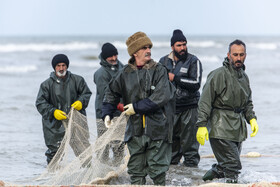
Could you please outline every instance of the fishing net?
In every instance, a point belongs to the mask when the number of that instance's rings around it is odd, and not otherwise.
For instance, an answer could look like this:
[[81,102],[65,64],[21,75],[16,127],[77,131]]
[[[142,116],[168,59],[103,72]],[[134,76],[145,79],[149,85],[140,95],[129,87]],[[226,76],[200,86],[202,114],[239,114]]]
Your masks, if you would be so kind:
[[[59,149],[54,157],[47,167],[46,171],[36,180],[44,181],[43,185],[69,185],[92,184],[108,184],[110,180],[117,177],[126,171],[126,167],[129,155],[127,150],[126,150],[123,142],[126,125],[128,118],[123,112],[118,118],[113,118],[111,127],[101,136],[91,142],[90,139],[90,135],[86,116],[73,109],[72,108],[68,115],[68,119],[63,122],[65,129],[65,135],[62,141]],[[118,153],[120,154],[113,154],[113,150]]]

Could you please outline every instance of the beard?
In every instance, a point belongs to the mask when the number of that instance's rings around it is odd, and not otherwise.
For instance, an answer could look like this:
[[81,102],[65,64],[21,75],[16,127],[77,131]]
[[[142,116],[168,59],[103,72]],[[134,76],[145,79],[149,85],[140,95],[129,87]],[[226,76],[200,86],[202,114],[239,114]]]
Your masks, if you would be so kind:
[[63,71],[57,71],[56,74],[60,77],[64,77],[66,75],[67,71],[66,69],[65,71],[61,72]]
[[238,70],[242,68],[244,65],[244,60],[243,62],[240,60],[234,61],[231,59],[230,61],[233,67]]
[[187,50],[182,50],[179,52],[178,53],[175,49],[174,51],[174,55],[181,61],[185,61],[187,58],[188,54],[188,50],[186,49]]

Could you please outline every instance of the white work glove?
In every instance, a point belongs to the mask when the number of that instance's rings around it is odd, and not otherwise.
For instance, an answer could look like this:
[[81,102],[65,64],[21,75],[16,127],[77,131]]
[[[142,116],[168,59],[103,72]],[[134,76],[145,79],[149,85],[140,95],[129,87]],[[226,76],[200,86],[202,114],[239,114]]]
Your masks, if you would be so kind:
[[124,107],[124,111],[125,109],[124,113],[129,116],[132,115],[136,114],[135,113],[133,106],[133,104],[131,103],[125,106]]
[[105,126],[106,128],[110,128],[111,124],[111,120],[109,115],[106,115],[106,116],[104,120]]

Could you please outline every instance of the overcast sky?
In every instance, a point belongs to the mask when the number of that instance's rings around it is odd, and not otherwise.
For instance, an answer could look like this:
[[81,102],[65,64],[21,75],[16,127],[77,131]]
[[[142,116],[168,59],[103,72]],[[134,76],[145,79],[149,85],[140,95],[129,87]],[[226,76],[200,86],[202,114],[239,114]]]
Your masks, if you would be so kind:
[[182,29],[184,33],[192,35],[280,35],[280,0],[137,0],[139,1],[131,0],[0,0],[0,36],[11,35],[120,35],[124,35],[131,34],[137,31],[142,31],[148,34],[170,34],[176,28]]

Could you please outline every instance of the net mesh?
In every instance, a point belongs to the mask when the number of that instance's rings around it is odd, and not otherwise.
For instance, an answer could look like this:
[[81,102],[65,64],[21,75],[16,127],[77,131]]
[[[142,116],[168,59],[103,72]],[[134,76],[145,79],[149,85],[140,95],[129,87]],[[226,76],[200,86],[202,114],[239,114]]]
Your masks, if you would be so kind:
[[128,118],[123,112],[119,117],[112,119],[111,127],[98,138],[96,140],[90,141],[90,135],[86,116],[73,109],[72,108],[68,115],[68,120],[62,121],[65,128],[65,135],[62,141],[59,149],[54,157],[47,167],[46,171],[41,176],[37,178],[37,180],[44,181],[43,184],[50,185],[69,185],[92,184],[108,184],[110,180],[117,177],[126,171],[126,167],[129,155],[127,150],[124,145],[123,141],[125,132],[125,129]]

